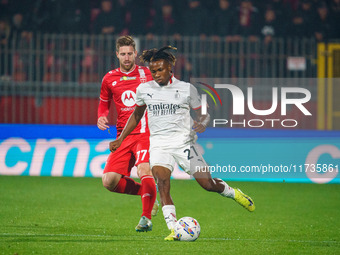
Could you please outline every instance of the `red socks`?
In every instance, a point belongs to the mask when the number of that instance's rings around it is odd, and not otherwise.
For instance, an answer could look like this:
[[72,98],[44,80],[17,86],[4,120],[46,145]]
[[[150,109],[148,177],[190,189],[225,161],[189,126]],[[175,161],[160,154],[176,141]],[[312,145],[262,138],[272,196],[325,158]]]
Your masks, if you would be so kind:
[[126,176],[122,176],[115,189],[114,192],[127,194],[134,195],[141,195],[142,190],[142,186],[141,184],[136,182],[132,179]]
[[142,216],[149,218],[147,219],[151,219],[151,212],[156,199],[157,193],[155,182],[153,176],[149,175],[145,175],[141,177],[141,185],[142,183],[141,192],[142,205],[143,211]]
[[141,183],[136,183],[133,179],[126,176],[122,176],[115,189],[114,192],[119,193],[121,193],[133,195],[141,195],[142,205],[143,211],[142,216],[144,216],[150,219],[151,219],[151,212],[156,199],[157,194],[155,182],[153,176],[149,175],[145,175],[141,177]]

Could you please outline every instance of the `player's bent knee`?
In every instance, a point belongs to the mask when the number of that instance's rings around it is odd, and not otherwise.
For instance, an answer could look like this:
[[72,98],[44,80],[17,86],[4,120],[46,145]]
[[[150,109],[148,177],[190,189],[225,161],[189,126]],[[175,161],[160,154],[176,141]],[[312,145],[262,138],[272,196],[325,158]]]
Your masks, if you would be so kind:
[[103,187],[110,191],[113,191],[115,187],[110,181],[109,183],[109,180],[105,178],[102,178],[102,181]]
[[137,173],[140,178],[145,175],[152,175],[152,174],[149,163],[142,163],[138,165],[137,169]]
[[120,174],[112,173],[107,173],[103,175],[102,179],[102,183],[104,187],[110,191],[114,191],[121,177],[121,175]]

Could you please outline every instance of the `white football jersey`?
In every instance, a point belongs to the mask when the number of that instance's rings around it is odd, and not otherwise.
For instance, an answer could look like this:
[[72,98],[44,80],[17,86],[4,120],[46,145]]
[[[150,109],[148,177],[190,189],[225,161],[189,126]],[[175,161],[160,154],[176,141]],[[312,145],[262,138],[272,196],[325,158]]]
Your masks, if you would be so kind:
[[196,88],[192,84],[184,82],[172,77],[166,86],[161,86],[153,80],[142,84],[137,88],[136,97],[136,105],[141,106],[146,105],[147,107],[149,129],[150,131],[150,149],[155,147],[168,148],[172,148],[185,143],[188,141],[190,132],[192,129],[192,121],[190,115],[190,108],[197,109],[201,107],[201,100]]

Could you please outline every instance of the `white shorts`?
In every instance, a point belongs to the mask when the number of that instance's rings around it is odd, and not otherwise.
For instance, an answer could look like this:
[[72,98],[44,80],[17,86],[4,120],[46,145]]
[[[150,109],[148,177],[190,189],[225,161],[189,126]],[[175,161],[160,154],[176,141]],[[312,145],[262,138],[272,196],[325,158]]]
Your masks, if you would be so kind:
[[196,172],[203,167],[208,167],[203,157],[197,148],[196,144],[187,144],[183,146],[175,148],[168,149],[156,148],[150,149],[150,167],[156,166],[160,166],[168,168],[172,173],[176,162],[187,174],[192,175]]

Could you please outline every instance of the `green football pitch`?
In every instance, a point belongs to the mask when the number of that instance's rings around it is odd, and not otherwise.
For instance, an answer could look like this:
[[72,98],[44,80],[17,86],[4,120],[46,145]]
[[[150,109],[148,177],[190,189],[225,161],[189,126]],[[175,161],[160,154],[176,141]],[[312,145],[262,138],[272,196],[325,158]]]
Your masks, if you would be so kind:
[[149,233],[136,233],[134,228],[140,218],[141,210],[140,197],[110,193],[102,187],[100,178],[32,177],[18,177],[0,176],[0,254],[169,254],[340,254],[340,185],[332,184],[319,185],[313,184],[230,182],[231,186],[238,187],[254,199],[256,206],[255,213],[250,213],[230,199],[224,198],[216,194],[207,192],[200,188],[195,181],[172,180],[172,194],[177,210],[177,217],[191,216],[197,219],[201,226],[201,235],[196,242],[167,242],[162,239],[169,233],[161,211],[153,220],[154,229]]

